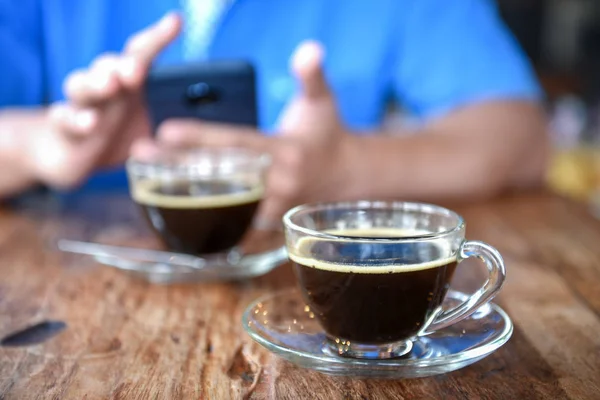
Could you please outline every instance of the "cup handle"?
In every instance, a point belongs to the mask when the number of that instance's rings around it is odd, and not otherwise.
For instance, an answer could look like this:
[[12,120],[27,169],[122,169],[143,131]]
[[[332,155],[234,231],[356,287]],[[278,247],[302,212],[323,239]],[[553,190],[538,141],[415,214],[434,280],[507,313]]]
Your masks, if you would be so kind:
[[466,300],[459,305],[449,310],[444,310],[440,307],[437,312],[429,319],[430,323],[426,325],[425,330],[420,335],[427,335],[456,323],[466,318],[492,299],[500,290],[505,280],[506,274],[505,266],[501,255],[495,248],[483,242],[477,241],[464,241],[460,248],[458,261],[473,257],[479,258],[484,263],[488,270],[489,276],[483,286]]

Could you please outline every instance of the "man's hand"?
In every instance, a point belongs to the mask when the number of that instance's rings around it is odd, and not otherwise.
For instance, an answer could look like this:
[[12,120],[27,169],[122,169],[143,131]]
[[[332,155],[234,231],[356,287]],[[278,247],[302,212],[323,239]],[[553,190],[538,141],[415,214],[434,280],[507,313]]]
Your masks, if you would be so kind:
[[150,137],[149,122],[141,100],[141,90],[151,64],[157,54],[177,36],[181,27],[181,21],[178,15],[169,14],[156,24],[132,36],[121,54],[105,54],[98,57],[88,69],[73,72],[65,81],[66,103],[51,106],[48,113],[51,123],[48,129],[28,136],[24,148],[32,172],[36,179],[52,186],[67,187],[75,185],[88,176],[96,167],[112,165],[124,161],[134,140],[141,137]]
[[[356,157],[355,138],[347,133],[338,115],[335,100],[324,77],[322,69],[323,50],[317,43],[307,42],[299,46],[292,58],[292,69],[300,84],[300,91],[283,113],[278,126],[279,134],[275,137],[266,137],[252,129],[187,120],[173,120],[165,122],[159,129],[158,136],[159,144],[178,146],[225,146],[244,147],[271,154],[272,164],[268,177],[265,200],[261,209],[260,218],[267,223],[278,223],[283,213],[292,206],[305,202],[320,200],[336,200],[347,180],[346,167]],[[134,156],[150,152],[155,144],[146,140],[138,142],[133,149]]]

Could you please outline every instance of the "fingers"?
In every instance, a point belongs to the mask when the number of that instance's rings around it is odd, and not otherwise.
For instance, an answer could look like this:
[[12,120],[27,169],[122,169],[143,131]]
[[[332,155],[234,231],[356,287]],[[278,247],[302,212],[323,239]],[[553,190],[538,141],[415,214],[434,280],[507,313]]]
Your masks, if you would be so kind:
[[70,74],[65,81],[64,90],[66,96],[70,101],[79,105],[89,105],[104,102],[119,94],[122,89],[138,89],[145,80],[147,72],[153,59],[178,35],[181,28],[181,18],[176,14],[170,12],[157,23],[131,37],[127,44],[123,55],[111,54],[102,55],[95,60],[88,70],[78,70]]
[[65,81],[64,90],[67,98],[73,103],[80,105],[87,105],[99,103],[106,101],[118,94],[121,88],[118,73],[121,60],[116,54],[106,54],[97,58],[88,71],[80,70],[76,71],[69,75]]
[[224,124],[202,122],[202,121],[179,119],[181,120],[169,120],[159,126],[157,136],[160,143],[171,146],[201,146],[224,147],[242,147],[251,149],[257,151],[269,151],[272,139],[266,137],[251,128],[242,127]]
[[87,75],[85,70],[77,70],[70,73],[65,80],[63,86],[63,90],[67,98],[77,98],[81,92],[86,90],[87,86]]
[[136,89],[140,88],[144,81],[151,64],[158,54],[176,38],[181,30],[182,24],[181,17],[175,13],[168,13],[157,23],[139,32],[130,38],[127,42],[124,49],[122,61],[119,68],[122,83],[129,89]]
[[161,149],[156,141],[155,141],[150,138],[140,138],[133,142],[130,151],[130,157],[135,160],[140,161],[144,161],[149,162],[157,158],[161,153]]
[[125,55],[133,57],[143,66],[148,67],[155,57],[169,44],[175,39],[181,30],[182,22],[180,16],[175,13],[168,13],[157,23],[141,31],[130,38],[127,43],[124,51]]
[[303,94],[309,98],[314,99],[330,96],[330,91],[322,67],[324,55],[324,51],[322,47],[318,42],[308,41],[300,44],[292,57],[292,69],[294,73],[299,81]]
[[65,133],[75,138],[81,138],[88,137],[98,126],[100,117],[98,109],[90,108],[80,108],[62,103],[58,103],[51,106],[49,110],[49,118],[54,127],[61,132]]

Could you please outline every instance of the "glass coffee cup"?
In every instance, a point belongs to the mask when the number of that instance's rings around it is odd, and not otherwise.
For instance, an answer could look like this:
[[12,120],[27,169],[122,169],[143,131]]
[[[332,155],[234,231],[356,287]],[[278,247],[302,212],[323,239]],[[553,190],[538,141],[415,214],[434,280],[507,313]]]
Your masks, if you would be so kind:
[[[363,201],[299,206],[287,212],[284,218],[287,249],[309,314],[319,322],[327,337],[323,350],[327,353],[355,358],[382,359],[404,356],[411,351],[413,340],[463,320],[489,301],[498,293],[505,279],[505,267],[501,256],[494,248],[482,242],[465,240],[465,224],[461,216],[450,210],[435,205],[401,202]],[[469,257],[476,257],[483,261],[489,273],[489,277],[482,287],[456,308],[445,310],[442,305],[457,264]]]
[[238,148],[204,148],[202,149],[164,149],[144,159],[129,159],[126,165],[132,199],[140,206],[149,225],[170,251],[198,255],[220,254],[233,250],[249,229],[264,193],[266,170],[269,164],[268,155]]

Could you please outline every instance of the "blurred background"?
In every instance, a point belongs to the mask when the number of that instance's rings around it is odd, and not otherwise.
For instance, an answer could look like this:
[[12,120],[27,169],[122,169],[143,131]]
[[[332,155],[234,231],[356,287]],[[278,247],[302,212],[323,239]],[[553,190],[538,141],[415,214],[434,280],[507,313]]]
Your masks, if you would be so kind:
[[[547,96],[547,106],[553,143],[553,156],[547,175],[547,182],[554,191],[580,201],[589,202],[600,216],[600,0],[497,0],[503,18],[532,61]],[[411,125],[410,117],[392,104],[386,126],[391,127],[397,124]]]
[[548,172],[548,182],[554,190],[579,200],[589,202],[596,206],[600,205],[600,0],[497,0],[505,20],[533,62],[548,97],[547,105],[551,118],[554,152],[552,162]]

